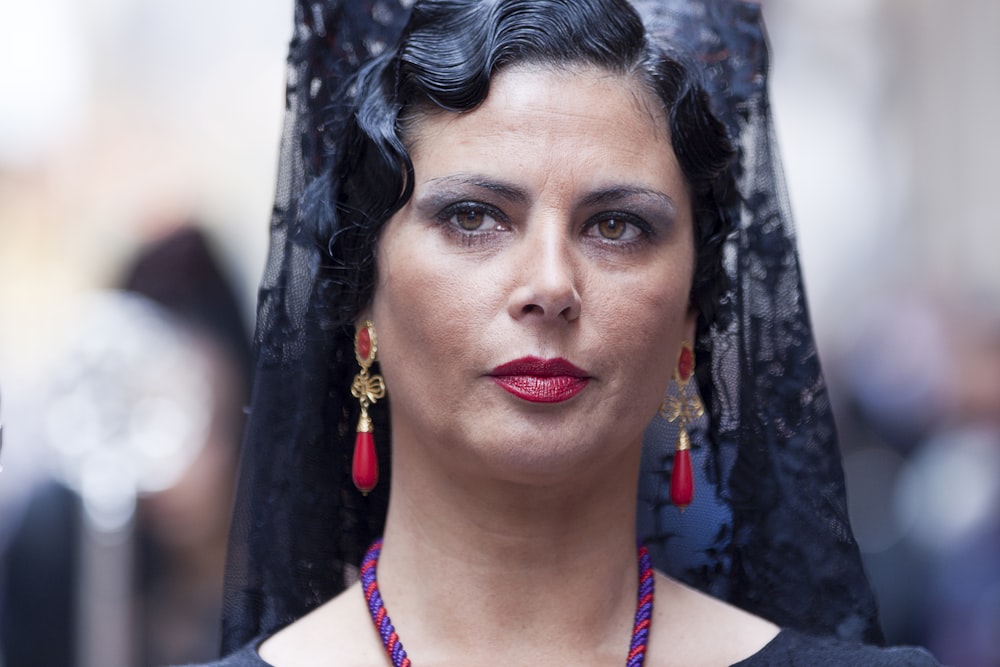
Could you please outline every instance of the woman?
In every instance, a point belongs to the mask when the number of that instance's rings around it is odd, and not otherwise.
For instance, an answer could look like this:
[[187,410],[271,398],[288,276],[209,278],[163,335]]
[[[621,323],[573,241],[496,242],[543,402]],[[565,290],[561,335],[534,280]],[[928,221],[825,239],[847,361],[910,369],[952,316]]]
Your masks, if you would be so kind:
[[[513,1],[417,3],[397,47],[384,48],[400,17],[379,4],[372,23],[354,24],[349,5],[300,6],[291,58],[289,112],[272,263],[262,294],[258,339],[261,359],[231,552],[225,665],[398,664],[602,664],[699,665],[834,664],[934,664],[922,651],[877,649],[799,632],[877,640],[874,607],[844,515],[842,479],[795,265],[769,161],[761,31],[753,5],[684,3],[690,14],[643,7],[650,30],[626,1]],[[724,83],[720,123],[682,55],[701,58]],[[637,522],[659,566],[713,593],[715,598],[653,570],[643,547],[636,550]],[[678,505],[690,504],[691,473],[700,491],[686,516],[661,506],[668,489]],[[696,383],[708,406],[710,438],[701,438]],[[358,59],[360,47],[379,54],[338,87]],[[694,431],[696,466],[688,473],[688,429]],[[690,47],[693,25],[713,48]],[[734,164],[728,133],[738,138],[743,159]],[[321,256],[307,249],[314,233],[325,249]]]

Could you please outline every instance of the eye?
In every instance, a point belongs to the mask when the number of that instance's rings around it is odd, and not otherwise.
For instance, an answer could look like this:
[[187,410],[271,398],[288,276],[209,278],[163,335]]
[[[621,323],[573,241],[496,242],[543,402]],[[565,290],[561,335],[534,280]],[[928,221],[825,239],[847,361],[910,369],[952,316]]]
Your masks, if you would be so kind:
[[456,228],[463,231],[472,232],[480,231],[484,232],[497,230],[505,228],[505,217],[494,207],[475,202],[462,202],[447,207],[439,214],[439,218]]
[[585,235],[592,237],[601,241],[623,243],[627,243],[639,241],[643,237],[651,235],[651,227],[641,219],[633,215],[616,212],[612,212],[601,215],[590,221],[585,230]]
[[451,216],[450,221],[467,231],[474,231],[493,220],[492,217],[480,210],[470,208],[456,213]]
[[617,240],[625,234],[627,225],[626,222],[617,218],[607,218],[597,222],[597,230],[602,237],[611,240]]

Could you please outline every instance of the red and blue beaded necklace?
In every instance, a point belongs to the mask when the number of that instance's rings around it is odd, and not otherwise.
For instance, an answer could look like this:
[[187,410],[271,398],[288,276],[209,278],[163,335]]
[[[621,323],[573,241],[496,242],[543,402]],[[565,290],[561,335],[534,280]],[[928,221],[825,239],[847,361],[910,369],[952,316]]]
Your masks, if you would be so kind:
[[[394,667],[411,667],[411,663],[388,615],[378,588],[376,572],[378,560],[382,546],[382,540],[377,540],[369,548],[362,563],[360,574],[363,589],[371,617]],[[638,549],[639,579],[636,610],[626,667],[641,667],[644,662],[653,606],[654,590],[654,576],[650,558],[646,546],[640,545]]]

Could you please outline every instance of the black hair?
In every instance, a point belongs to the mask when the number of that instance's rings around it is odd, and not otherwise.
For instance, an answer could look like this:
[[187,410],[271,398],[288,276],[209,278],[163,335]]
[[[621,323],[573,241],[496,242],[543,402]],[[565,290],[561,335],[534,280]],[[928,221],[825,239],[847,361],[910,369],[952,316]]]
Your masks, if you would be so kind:
[[468,112],[485,101],[493,75],[512,65],[595,66],[613,73],[634,77],[660,101],[668,122],[671,143],[690,190],[693,210],[696,263],[691,299],[700,312],[699,333],[706,332],[725,284],[721,263],[722,243],[729,232],[736,189],[729,166],[733,153],[724,125],[710,112],[709,99],[690,65],[647,40],[642,20],[626,0],[431,0],[416,3],[397,48],[383,53],[362,67],[343,92],[343,100],[331,107],[326,125],[343,127],[343,140],[330,168],[316,179],[304,195],[302,210],[329,254],[320,279],[329,304],[338,304],[326,314],[330,326],[348,327],[370,301],[375,283],[376,240],[384,223],[407,202],[413,191],[413,166],[404,141],[409,119],[429,111]]

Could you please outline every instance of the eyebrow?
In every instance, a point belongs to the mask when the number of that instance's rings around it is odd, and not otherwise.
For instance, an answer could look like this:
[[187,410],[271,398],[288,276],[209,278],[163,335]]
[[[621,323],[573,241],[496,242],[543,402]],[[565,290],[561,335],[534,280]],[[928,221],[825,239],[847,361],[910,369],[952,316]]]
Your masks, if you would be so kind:
[[[665,207],[672,213],[676,213],[676,205],[673,198],[659,190],[637,186],[623,186],[611,187],[588,193],[581,198],[579,205],[589,207],[604,206],[618,203],[633,198],[653,199],[658,204]],[[525,190],[512,184],[471,175],[449,175],[428,180],[427,184],[437,187],[471,187],[488,191],[514,203],[523,204],[528,202],[529,198]]]
[[655,199],[660,205],[667,207],[671,213],[676,213],[676,204],[670,196],[657,190],[647,188],[630,186],[617,186],[589,193],[581,199],[581,205],[590,207],[613,204],[635,197]]
[[430,179],[426,184],[438,187],[471,187],[488,191],[512,202],[522,204],[528,202],[528,195],[524,190],[512,184],[482,178],[474,176],[451,175]]

